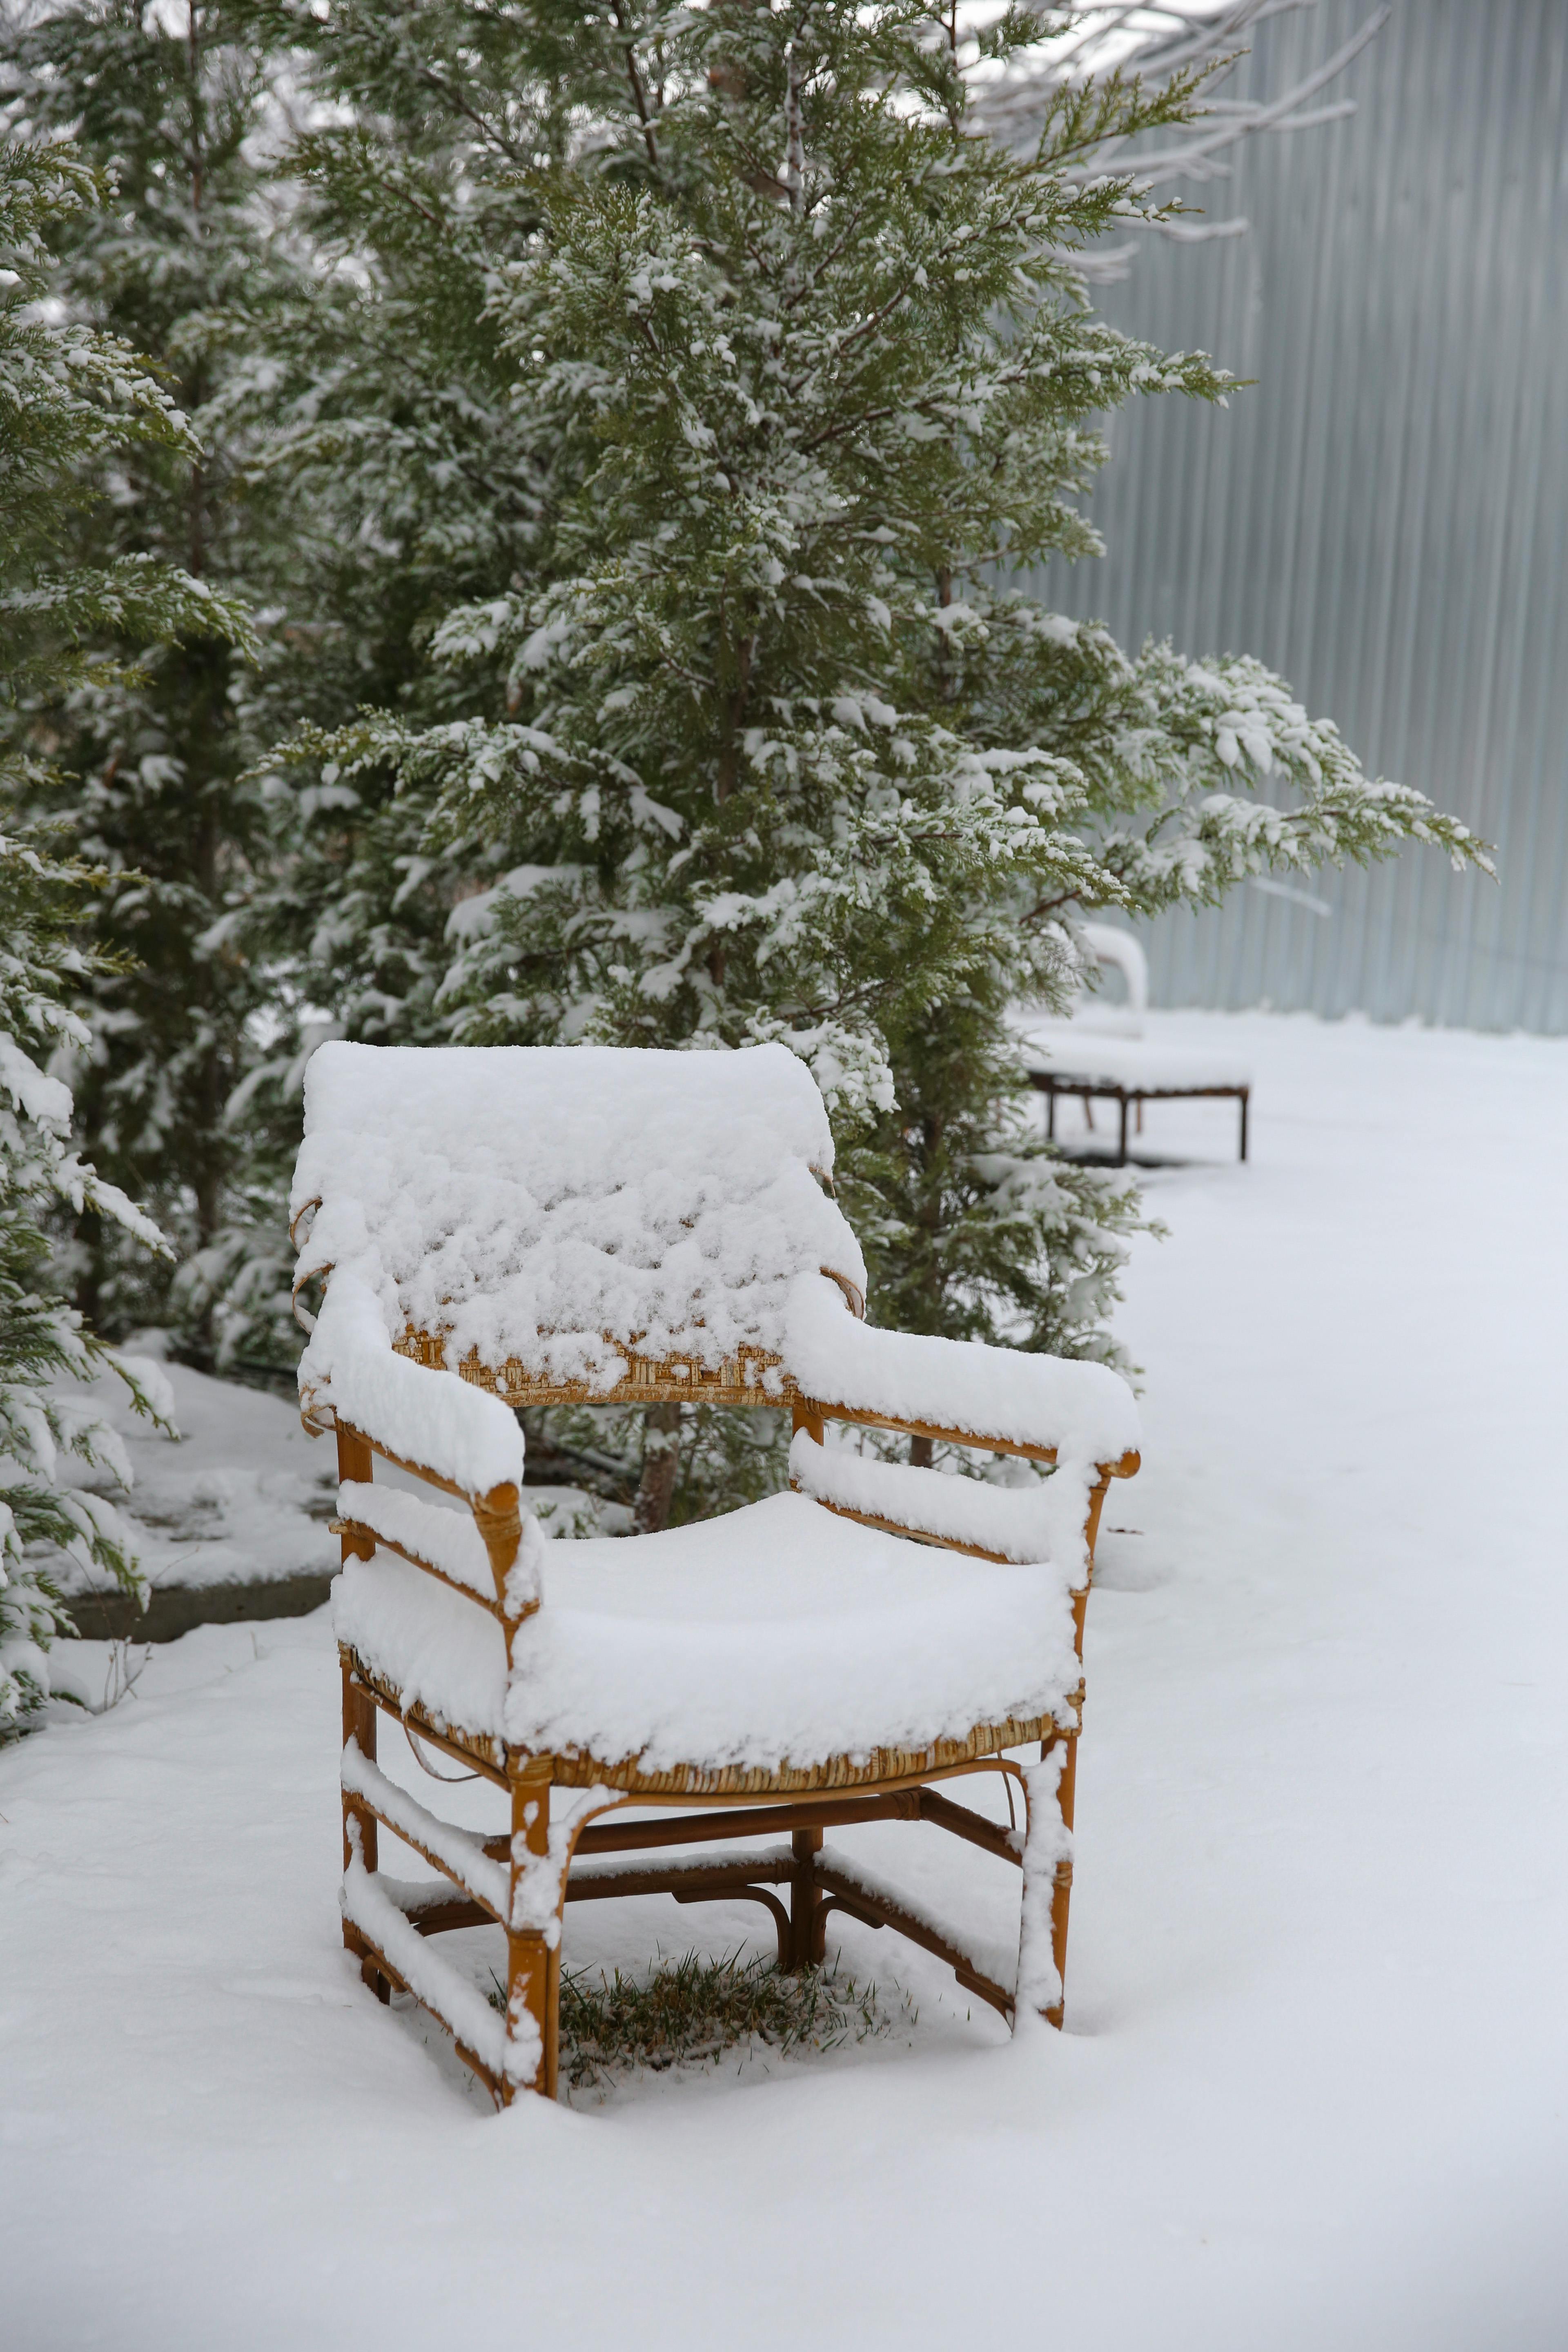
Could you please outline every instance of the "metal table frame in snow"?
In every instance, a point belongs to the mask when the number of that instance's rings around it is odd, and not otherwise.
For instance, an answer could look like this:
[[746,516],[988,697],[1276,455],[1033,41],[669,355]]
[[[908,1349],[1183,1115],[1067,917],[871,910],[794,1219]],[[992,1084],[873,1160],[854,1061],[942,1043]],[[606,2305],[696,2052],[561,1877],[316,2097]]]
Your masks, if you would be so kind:
[[1205,1098],[1232,1098],[1239,1102],[1239,1161],[1246,1162],[1248,1156],[1248,1118],[1250,1087],[1249,1084],[1170,1086],[1128,1084],[1052,1072],[1033,1072],[1031,1083],[1047,1097],[1047,1133],[1049,1139],[1055,1139],[1055,1108],[1058,1095],[1081,1098],[1087,1106],[1093,1099],[1106,1099],[1120,1106],[1120,1129],[1116,1166],[1127,1164],[1128,1108],[1135,1107],[1138,1113],[1138,1132],[1142,1132],[1142,1108],[1145,1101]]

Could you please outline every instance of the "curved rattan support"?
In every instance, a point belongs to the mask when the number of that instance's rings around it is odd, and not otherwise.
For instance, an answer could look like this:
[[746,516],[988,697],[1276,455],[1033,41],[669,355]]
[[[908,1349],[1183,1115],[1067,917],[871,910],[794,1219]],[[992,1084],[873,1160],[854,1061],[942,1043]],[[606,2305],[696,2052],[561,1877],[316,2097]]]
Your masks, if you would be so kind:
[[677,1902],[683,1905],[717,1900],[747,1900],[764,1905],[773,1917],[776,1931],[778,1965],[782,1968],[787,1966],[791,1949],[792,1926],[790,1915],[782,1902],[766,1888],[746,1883],[728,1892],[721,1889],[708,1891],[696,1888],[673,1888],[669,1890]]

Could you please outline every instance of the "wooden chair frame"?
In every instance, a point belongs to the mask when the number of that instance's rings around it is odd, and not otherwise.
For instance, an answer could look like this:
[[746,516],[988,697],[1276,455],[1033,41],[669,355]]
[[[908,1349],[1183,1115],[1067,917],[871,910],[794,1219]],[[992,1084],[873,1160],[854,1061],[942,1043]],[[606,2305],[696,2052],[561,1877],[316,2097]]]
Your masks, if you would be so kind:
[[[944,1961],[965,1989],[1013,2021],[1016,1999],[918,1908],[895,1902],[823,1850],[825,1830],[882,1819],[926,1821],[1022,1871],[1041,1789],[1011,1751],[1038,1743],[1041,1766],[1058,1764],[1051,1807],[1072,1830],[1082,1680],[1066,1715],[975,1726],[967,1739],[773,1772],[692,1766],[644,1774],[636,1759],[538,1754],[432,1720],[342,1644],[344,1942],[384,2003],[394,1985],[414,1996],[453,2034],[459,2054],[502,2106],[526,2084],[549,2098],[557,2095],[561,1934],[566,1903],[665,1892],[684,1903],[748,1900],[763,1906],[775,1924],[780,1965],[796,1970],[821,1961],[832,1912],[892,1929]],[[521,1495],[514,1485],[474,1496],[339,1421],[336,1431],[340,1480],[369,1484],[376,1454],[464,1502],[472,1512],[495,1578],[494,1601],[456,1582],[430,1561],[352,1517],[335,1521],[343,1559],[372,1559],[378,1546],[401,1554],[500,1621],[510,1668],[513,1641],[527,1614],[508,1613],[508,1580],[521,1542]],[[505,2061],[474,2048],[442,2003],[410,1937],[493,1922],[507,1933]],[[485,1840],[441,1822],[378,1771],[375,1732],[381,1713],[510,1796],[510,1833]],[[826,1420],[858,1423],[1055,1463],[1057,1450],[806,1399],[786,1389],[795,1424],[821,1443]],[[378,1838],[384,1828],[416,1852],[440,1876],[426,1888],[400,1890],[380,1929],[351,1916],[350,1888],[378,1871]],[[1023,1798],[1024,1827],[1006,1830],[939,1792],[937,1784],[993,1772]],[[635,1864],[602,1861],[771,1832],[789,1833],[789,1848],[740,1861]],[[1136,1473],[1137,1454],[1099,1465],[1086,1516],[1086,1580],[1072,1597],[1075,1641],[1081,1667],[1085,1610],[1102,1505],[1111,1479]],[[1065,1984],[1072,1863],[1063,1857],[1055,1864],[1048,1926],[1058,1982]],[[636,1366],[626,1402],[692,1396],[684,1369]],[[863,1523],[989,1559],[1005,1557],[892,1520],[821,1503]],[[713,1402],[776,1404],[744,1365]],[[623,1822],[604,1817],[678,1799],[698,1809],[673,1818]],[[398,1349],[416,1362],[441,1364],[440,1343],[414,1333]],[[526,1401],[544,1404],[579,1394],[528,1382]],[[464,1375],[509,1395],[509,1381],[465,1363]],[[1060,1997],[1042,2013],[1060,2026]]]

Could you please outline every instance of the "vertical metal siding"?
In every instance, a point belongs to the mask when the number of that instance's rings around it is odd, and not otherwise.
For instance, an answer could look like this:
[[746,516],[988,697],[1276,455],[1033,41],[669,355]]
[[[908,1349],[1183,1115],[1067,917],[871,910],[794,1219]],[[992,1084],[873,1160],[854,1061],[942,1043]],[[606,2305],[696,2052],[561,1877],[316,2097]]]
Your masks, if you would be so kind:
[[[1371,770],[1415,783],[1498,844],[1501,883],[1452,875],[1436,852],[1412,848],[1389,867],[1314,882],[1331,919],[1246,887],[1221,911],[1168,917],[1149,929],[1156,1003],[1234,1006],[1258,1003],[1490,1028],[1568,1031],[1568,0],[1399,0],[1392,22],[1345,78],[1360,110],[1345,122],[1248,144],[1228,182],[1189,194],[1216,218],[1246,214],[1248,236],[1203,247],[1151,244],[1100,305],[1116,324],[1171,349],[1202,347],[1256,383],[1222,412],[1154,400],[1118,415],[1092,511],[1110,548],[1104,562],[1051,567],[1043,585],[1061,610],[1106,618],[1124,644],[1168,635],[1185,652],[1252,651],[1282,673],[1314,712],[1331,716]],[[1275,91],[1315,64],[1363,19],[1370,0],[1325,0],[1266,22],[1242,73]]]

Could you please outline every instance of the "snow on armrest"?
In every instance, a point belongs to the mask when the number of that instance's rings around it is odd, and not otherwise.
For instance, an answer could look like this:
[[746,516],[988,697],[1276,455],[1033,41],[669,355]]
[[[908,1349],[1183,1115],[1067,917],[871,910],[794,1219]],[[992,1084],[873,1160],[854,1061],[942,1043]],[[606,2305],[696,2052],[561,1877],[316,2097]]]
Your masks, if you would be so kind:
[[495,1601],[495,1585],[489,1555],[475,1522],[468,1512],[428,1504],[403,1489],[356,1481],[342,1481],[338,1491],[339,1517],[367,1528],[380,1539],[489,1603]]
[[879,1461],[845,1449],[824,1445],[801,1430],[791,1444],[791,1484],[819,1502],[952,1543],[971,1546],[1022,1564],[1059,1566],[1076,1580],[1086,1566],[1086,1524],[1094,1468],[1087,1462],[1071,1464],[1025,1488],[1007,1488],[913,1465]]
[[331,1276],[321,1309],[300,1362],[299,1379],[302,1407],[309,1417],[329,1407],[335,1420],[348,1424],[405,1462],[428,1469],[469,1495],[481,1495],[503,1484],[522,1484],[523,1436],[513,1413],[500,1399],[446,1370],[421,1366],[395,1353],[376,1294],[358,1272],[341,1265]]
[[837,1287],[820,1276],[797,1281],[789,1306],[787,1365],[805,1393],[826,1407],[903,1425],[914,1423],[961,1433],[978,1444],[994,1443],[1055,1450],[1060,1458],[1107,1465],[1138,1451],[1140,1433],[1136,1406],[1129,1384],[1103,1365],[869,1327],[849,1314]]
[[[427,1568],[494,1609],[497,1591],[489,1555],[477,1526],[468,1513],[429,1504],[400,1488],[344,1480],[338,1489],[339,1517],[364,1528],[416,1565]],[[526,1614],[542,1599],[542,1561],[546,1538],[532,1513],[522,1517],[521,1536],[515,1560],[506,1579],[504,1611],[514,1618]]]

